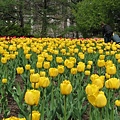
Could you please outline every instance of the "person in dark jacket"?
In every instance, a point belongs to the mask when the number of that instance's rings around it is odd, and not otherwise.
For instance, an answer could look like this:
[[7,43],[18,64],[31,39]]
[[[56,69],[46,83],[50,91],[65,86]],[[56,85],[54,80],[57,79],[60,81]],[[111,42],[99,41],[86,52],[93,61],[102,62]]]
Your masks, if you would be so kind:
[[110,42],[111,42],[113,33],[113,31],[110,25],[103,23],[101,23],[102,29],[102,33],[104,37],[104,41],[105,43]]

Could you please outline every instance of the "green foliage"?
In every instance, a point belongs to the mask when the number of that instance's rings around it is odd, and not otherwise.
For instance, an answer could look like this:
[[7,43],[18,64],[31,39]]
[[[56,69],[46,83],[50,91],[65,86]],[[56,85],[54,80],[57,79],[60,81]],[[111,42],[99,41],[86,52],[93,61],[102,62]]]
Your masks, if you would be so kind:
[[1,0],[0,3],[0,16],[1,14],[0,23],[0,36],[25,36],[30,34],[30,27],[26,26],[23,22],[23,15],[22,13],[23,9],[21,7],[22,3],[21,1],[11,0]]
[[30,31],[31,30],[27,27],[22,28],[18,25],[14,25],[8,24],[8,26],[7,24],[5,28],[4,25],[1,25],[0,28],[1,33],[0,31],[0,36],[25,36],[29,35]]
[[[77,8],[73,10],[73,14],[75,18],[77,26],[79,26],[79,31],[82,32],[83,36],[86,37],[87,37],[91,34],[99,32],[101,28],[100,27],[101,22],[104,22],[112,25],[113,26],[114,26],[113,23],[118,21],[115,20],[118,19],[118,13],[120,13],[120,12],[118,12],[119,9],[117,8],[120,8],[120,5],[117,4],[120,4],[120,1],[118,0],[113,1],[113,0],[112,1],[106,0],[107,1],[102,0],[98,1],[99,0],[85,0],[81,2],[79,2],[76,6]],[[117,15],[116,18],[113,16]]]

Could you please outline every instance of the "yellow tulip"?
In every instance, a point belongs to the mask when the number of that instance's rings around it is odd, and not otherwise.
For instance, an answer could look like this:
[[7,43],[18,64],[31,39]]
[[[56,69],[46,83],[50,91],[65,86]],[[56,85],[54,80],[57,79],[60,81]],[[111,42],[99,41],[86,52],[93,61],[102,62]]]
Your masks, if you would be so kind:
[[90,76],[90,80],[93,81],[98,78],[99,78],[99,75],[97,74],[93,74]]
[[120,86],[120,80],[116,78],[111,78],[109,79],[105,82],[106,89],[107,88],[114,89],[118,89]]
[[105,76],[108,80],[110,77],[111,76],[107,73],[105,73]]
[[116,106],[120,107],[120,100],[116,100],[115,103]]
[[48,55],[46,58],[47,61],[52,61],[53,60],[53,56],[52,55]]
[[1,57],[1,63],[5,64],[6,62],[7,64],[7,58],[5,57]]
[[95,106],[99,108],[106,106],[107,102],[106,96],[105,96],[103,91],[100,91],[95,100]]
[[37,62],[36,65],[37,68],[42,68],[42,64],[44,63],[41,62]]
[[44,62],[43,65],[44,68],[46,69],[50,68],[50,62]]
[[74,53],[78,53],[79,51],[78,47],[77,49],[76,47],[74,50]]
[[89,53],[93,53],[93,49],[94,48],[90,47],[88,48],[87,49],[88,54]]
[[88,93],[87,98],[90,104],[91,103],[94,107],[95,105],[96,94],[91,94],[89,95]]
[[30,64],[26,64],[25,67],[26,70],[30,70],[31,65]]
[[2,81],[3,84],[6,84],[7,83],[7,79],[3,78]]
[[27,120],[24,118],[19,118],[12,116],[8,118],[4,118],[1,120]]
[[120,59],[120,54],[115,54],[115,58],[118,59]]
[[61,49],[61,53],[64,54],[66,54],[66,49]]
[[111,75],[116,74],[116,67],[113,63],[111,66],[107,66],[106,69],[106,73],[110,74]]
[[106,96],[105,96],[103,91],[99,91],[99,93],[97,94],[92,94],[87,96],[89,102],[94,106],[100,108],[104,107],[107,103],[107,101]]
[[47,72],[41,71],[40,72],[40,77],[45,77],[46,73]]
[[80,72],[84,72],[85,68],[85,63],[81,62],[79,62],[77,66],[77,71]]
[[92,65],[93,63],[94,62],[89,60],[88,63],[88,65]]
[[69,50],[69,54],[70,52],[72,54],[74,51],[74,49],[70,48]]
[[20,118],[17,120],[27,120],[24,118]]
[[113,62],[112,60],[107,60],[105,63],[105,67],[110,66],[112,66]]
[[40,56],[38,56],[38,62],[43,62],[44,61],[44,57]]
[[[39,111],[32,111],[32,120],[40,120],[40,117],[41,113],[40,115]],[[30,119],[31,115],[31,113],[29,116]]]
[[4,51],[3,47],[1,45],[0,47],[0,53],[1,55]]
[[99,52],[99,54],[103,54],[103,50],[101,49],[97,52]]
[[59,51],[58,50],[54,50],[54,54],[57,55],[58,55]]
[[58,65],[57,70],[58,68],[58,73],[60,74],[64,73],[64,66],[62,65]]
[[49,78],[47,77],[40,77],[39,80],[39,86],[44,88],[49,86],[50,82]]
[[84,59],[85,57],[85,55],[81,52],[79,52],[78,55],[80,58],[80,59]]
[[24,49],[24,54],[28,54],[29,50],[28,49]]
[[110,55],[110,52],[108,51],[105,52],[106,55]]
[[13,53],[16,55],[18,55],[18,52],[16,51]]
[[104,60],[105,59],[105,55],[100,55],[99,58],[100,60]]
[[90,71],[89,70],[85,70],[85,75],[89,76],[90,75]]
[[98,77],[100,78],[98,79],[102,79],[101,80],[104,85],[105,78],[105,77],[106,76],[102,75]]
[[16,51],[16,46],[12,45],[10,45],[9,48],[10,51]]
[[34,73],[30,75],[30,82],[35,83],[39,82],[39,77],[41,76],[37,73]]
[[77,74],[77,68],[71,68],[71,74]]
[[108,44],[106,47],[107,50],[110,50],[110,46]]
[[22,74],[24,71],[23,67],[19,67],[15,68],[17,69],[17,74]]
[[63,62],[63,58],[61,57],[56,57],[56,62],[58,63],[62,63]]
[[68,67],[69,69],[74,67],[74,62],[69,60],[67,64],[66,65],[67,69]]
[[33,105],[38,105],[40,97],[40,92],[41,91],[37,90],[31,89],[33,90],[27,90],[25,94],[25,101],[27,104],[32,106]]
[[118,59],[118,63],[120,63],[120,59]]
[[25,58],[28,59],[30,59],[31,55],[32,54],[25,54]]
[[110,54],[113,55],[115,54],[115,51],[110,51]]
[[87,69],[91,69],[91,65],[88,64],[86,67]]
[[92,84],[94,84],[98,86],[100,90],[102,88],[104,84],[103,85],[103,81],[99,78],[101,77],[98,78],[93,81],[92,80]]
[[104,67],[105,65],[105,61],[103,60],[98,59],[97,64],[98,67]]
[[69,59],[65,59],[64,64],[66,67],[69,61]]
[[61,94],[66,95],[70,94],[72,91],[72,86],[69,80],[64,80],[60,85],[60,90]]
[[17,58],[16,57],[16,55],[14,54],[10,54],[10,58],[13,59]]
[[49,68],[49,75],[52,77],[56,77],[58,74],[58,69],[56,68]]
[[69,57],[69,61],[73,61],[71,62],[76,63],[76,58],[74,57]]
[[91,94],[95,94],[99,92],[99,87],[97,85],[93,84],[88,84],[85,89],[86,94],[93,95]]
[[34,69],[30,69],[30,74],[36,73],[35,72],[35,70]]

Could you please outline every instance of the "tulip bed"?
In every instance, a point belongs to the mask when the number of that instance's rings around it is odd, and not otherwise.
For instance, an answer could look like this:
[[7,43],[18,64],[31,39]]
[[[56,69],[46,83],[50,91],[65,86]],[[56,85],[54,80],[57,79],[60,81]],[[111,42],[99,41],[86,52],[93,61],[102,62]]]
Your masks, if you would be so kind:
[[[120,71],[120,45],[115,43],[104,43],[102,38],[77,39],[57,38],[24,38],[26,37],[6,39],[5,37],[1,37],[0,40],[0,80],[0,114],[4,116],[0,119],[7,120],[120,120]],[[16,116],[12,116],[10,111],[9,104],[13,104],[8,102],[10,97],[15,103],[19,112]],[[19,76],[22,84],[15,78]]]

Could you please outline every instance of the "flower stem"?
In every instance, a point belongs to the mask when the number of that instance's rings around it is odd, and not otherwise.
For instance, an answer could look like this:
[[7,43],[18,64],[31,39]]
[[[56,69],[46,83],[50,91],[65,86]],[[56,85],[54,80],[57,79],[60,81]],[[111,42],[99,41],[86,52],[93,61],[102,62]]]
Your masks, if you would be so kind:
[[[112,106],[112,120],[114,120],[114,103],[115,99],[113,99]],[[115,90],[113,90],[113,98],[115,98],[114,93],[115,95]]]
[[34,83],[34,89],[36,89],[36,83]]
[[32,110],[33,106],[29,106],[31,107],[31,113],[30,120],[32,120]]
[[53,110],[54,102],[54,96],[53,91],[54,83],[53,82],[54,80],[52,78],[52,85],[51,98],[51,107]]
[[44,111],[45,99],[45,89],[43,87],[43,95],[42,106],[41,119],[42,120],[44,120]]
[[67,96],[65,94],[64,99],[64,120],[67,120],[66,115],[66,100]]
[[90,105],[89,116],[89,120],[92,120],[92,109],[91,111],[92,107],[90,103]]
[[100,116],[100,120],[102,120],[102,108],[99,108]]

